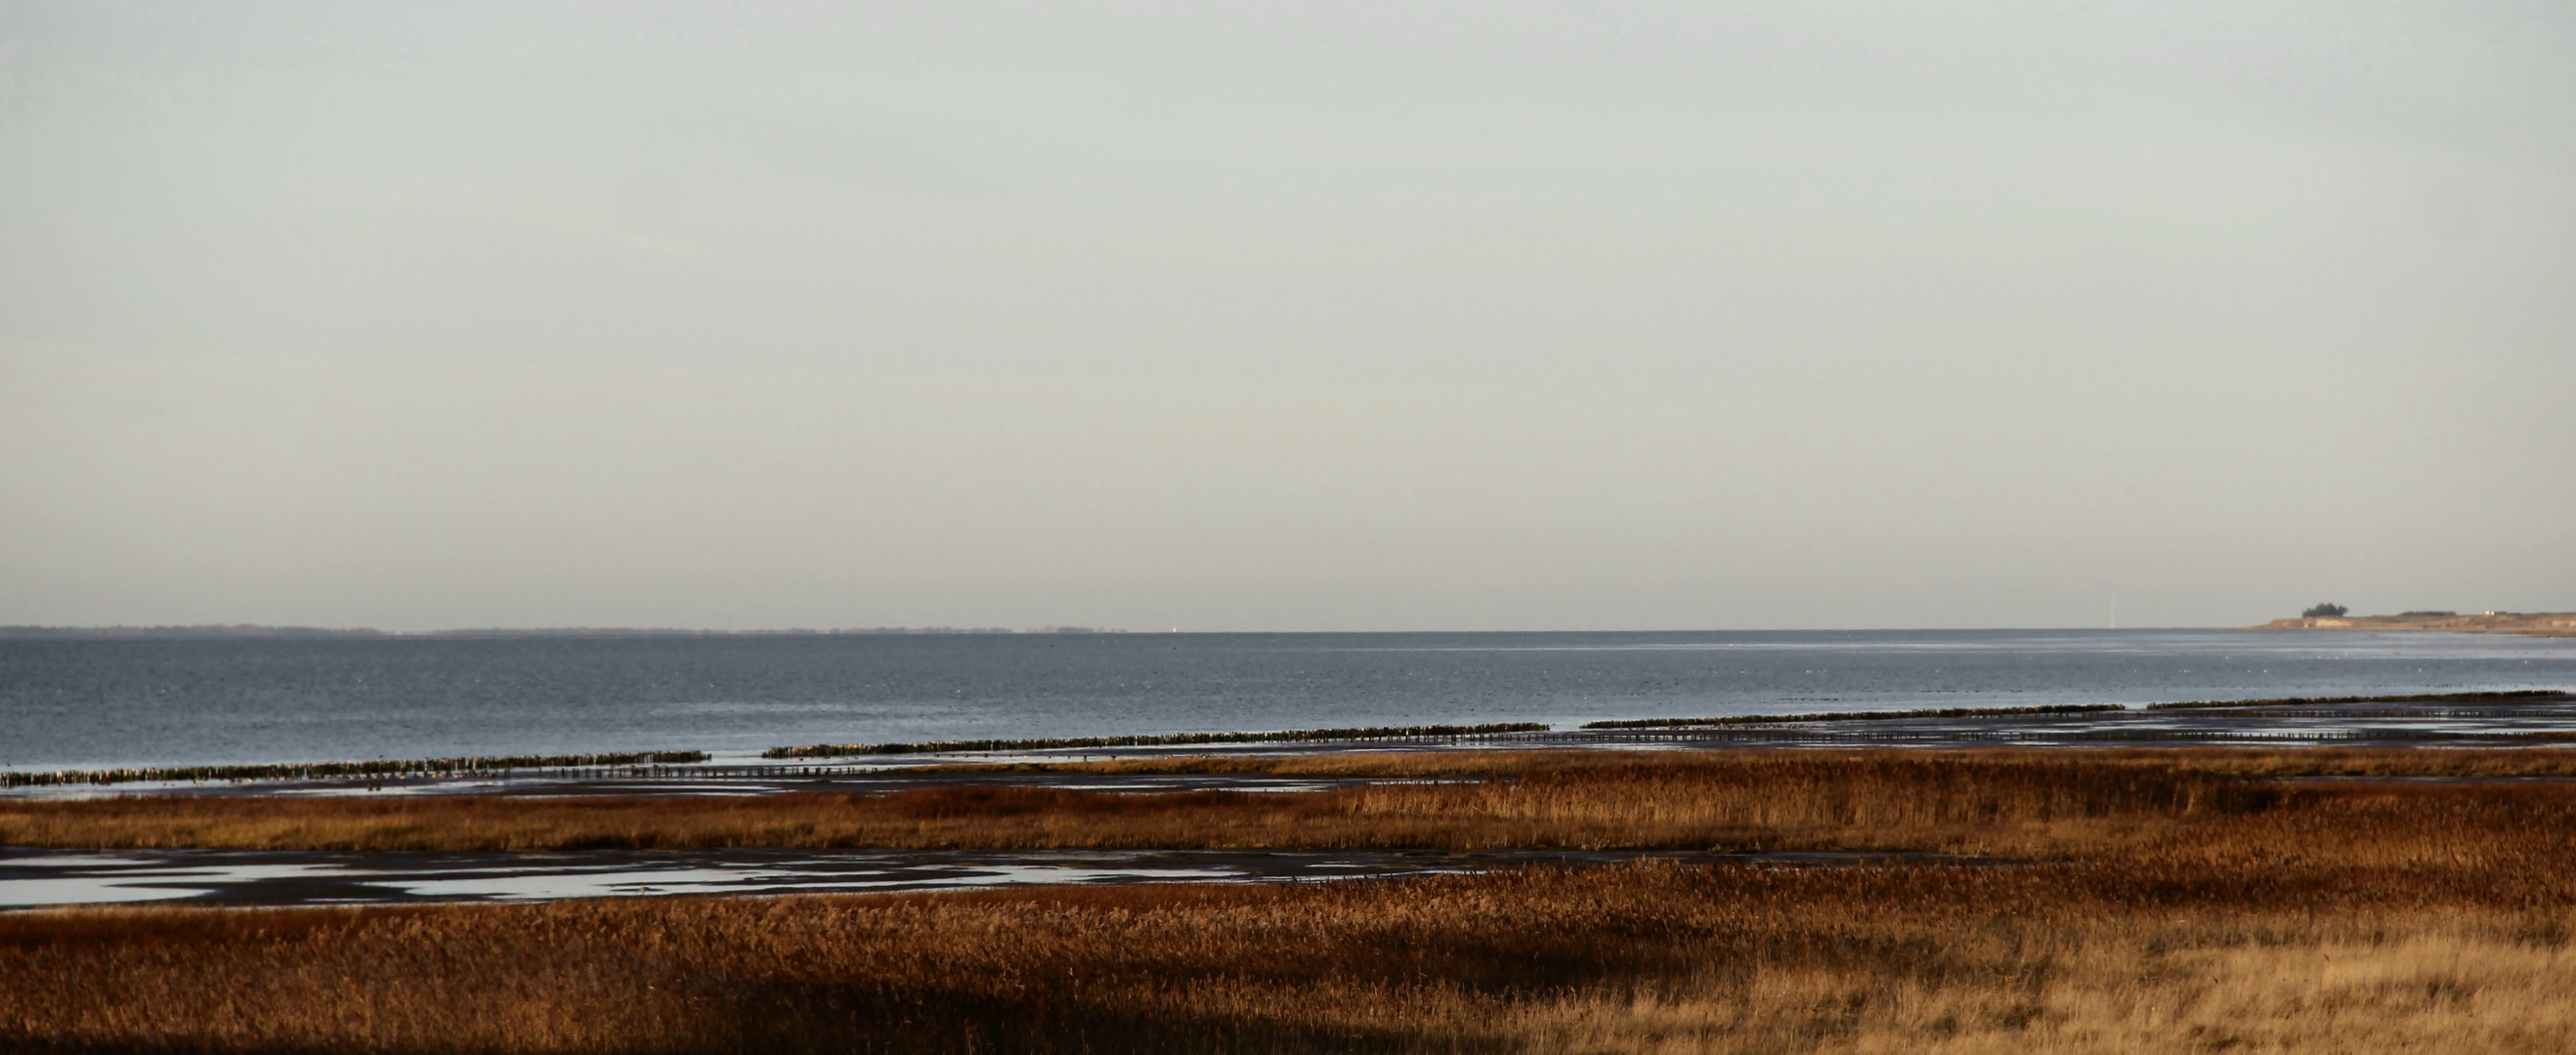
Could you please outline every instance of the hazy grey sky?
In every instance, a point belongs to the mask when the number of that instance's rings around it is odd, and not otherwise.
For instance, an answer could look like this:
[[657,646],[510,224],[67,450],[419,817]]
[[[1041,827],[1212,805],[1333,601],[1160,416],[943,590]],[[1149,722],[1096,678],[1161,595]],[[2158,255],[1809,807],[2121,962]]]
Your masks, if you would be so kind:
[[1146,629],[1692,628],[2100,625],[2113,592],[2129,625],[2241,624],[2330,599],[2360,608],[2576,609],[2576,5],[2549,3],[1261,3],[477,4],[0,2],[0,623],[257,622],[368,626],[1097,624]]

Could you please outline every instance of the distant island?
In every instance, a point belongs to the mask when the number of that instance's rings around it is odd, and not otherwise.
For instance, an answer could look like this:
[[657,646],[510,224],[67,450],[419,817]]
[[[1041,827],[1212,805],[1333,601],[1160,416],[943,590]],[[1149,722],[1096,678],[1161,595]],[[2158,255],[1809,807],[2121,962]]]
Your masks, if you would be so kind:
[[1075,626],[1055,626],[1025,629],[990,627],[895,627],[816,629],[718,630],[650,628],[610,628],[464,629],[425,631],[386,631],[370,628],[324,628],[241,624],[80,627],[31,626],[0,626],[0,639],[77,640],[120,639],[424,639],[720,637],[1013,634],[1118,634],[1126,630]]
[[2321,605],[2300,617],[2278,619],[2245,629],[2264,630],[2427,631],[2508,634],[2542,637],[2576,637],[2576,612],[2520,613],[2493,611],[2465,615],[2450,611],[2411,611],[2390,615],[2349,616],[2337,605]]

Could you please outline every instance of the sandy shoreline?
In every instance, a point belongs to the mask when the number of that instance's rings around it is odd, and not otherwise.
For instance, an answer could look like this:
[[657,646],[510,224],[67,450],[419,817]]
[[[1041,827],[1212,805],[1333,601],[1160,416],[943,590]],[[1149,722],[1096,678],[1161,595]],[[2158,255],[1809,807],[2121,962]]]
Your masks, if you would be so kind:
[[2465,615],[2454,613],[2426,613],[2394,615],[2284,618],[2241,629],[2275,631],[2417,631],[2494,634],[2536,637],[2576,637],[2576,613],[2519,613],[2489,612]]

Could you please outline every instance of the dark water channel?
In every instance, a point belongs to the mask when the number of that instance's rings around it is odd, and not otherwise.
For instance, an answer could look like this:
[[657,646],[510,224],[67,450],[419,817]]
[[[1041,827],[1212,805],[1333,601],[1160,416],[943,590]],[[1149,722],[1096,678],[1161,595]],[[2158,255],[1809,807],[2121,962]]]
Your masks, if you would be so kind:
[[1908,853],[1776,852],[1729,854],[1674,850],[1336,851],[975,851],[715,849],[684,851],[585,851],[574,853],[470,853],[165,850],[103,851],[0,850],[0,908],[136,902],[202,906],[268,906],[429,902],[523,902],[585,897],[677,895],[768,895],[952,890],[1029,885],[1165,883],[1246,883],[1401,878],[1530,866],[1583,867],[1653,859],[1680,863],[1828,867],[1967,859]]

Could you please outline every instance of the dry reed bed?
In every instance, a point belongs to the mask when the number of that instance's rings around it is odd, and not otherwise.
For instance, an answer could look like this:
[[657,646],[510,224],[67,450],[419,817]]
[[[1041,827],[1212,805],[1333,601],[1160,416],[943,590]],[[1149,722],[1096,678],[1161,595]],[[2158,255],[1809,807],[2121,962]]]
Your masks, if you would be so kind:
[[883,1051],[1721,1051],[2564,1050],[2576,1041],[2569,903],[2562,884],[2545,904],[2485,895],[2458,870],[2338,879],[2303,868],[2177,878],[2155,866],[2095,865],[2014,869],[1915,867],[1824,872],[1654,866],[1282,888],[1124,888],[888,898],[598,900],[539,906],[257,911],[103,910],[0,918],[0,1045],[15,1050],[520,1052]]
[[[2262,813],[2286,803],[2369,797],[2372,786],[2285,785],[2253,779],[2283,770],[2285,752],[1773,752],[1614,754],[1562,751],[1273,761],[1271,771],[1478,778],[1468,783],[1376,785],[1310,793],[1113,793],[985,785],[944,785],[884,794],[792,794],[752,797],[309,797],[151,796],[0,803],[0,845],[78,848],[197,848],[466,851],[742,847],[1028,849],[1184,848],[1201,849],[1557,848],[1918,849],[2010,855],[2055,855],[2144,839],[2174,827]],[[2343,752],[2342,769],[2555,772],[2576,752],[2410,752]],[[2555,788],[2526,788],[2529,810],[2564,810]],[[1233,765],[1243,760],[1180,760],[1163,768]]]
[[0,845],[94,848],[187,847],[382,850],[499,850],[740,846],[950,848],[1383,848],[1856,846],[1934,840],[1949,848],[1970,835],[2099,821],[2148,821],[2258,809],[2283,792],[2223,777],[2091,764],[2067,758],[1971,759],[1881,754],[1834,757],[1646,757],[1573,768],[1541,768],[1471,783],[1373,785],[1309,793],[1118,793],[988,785],[938,786],[881,794],[799,794],[730,798],[660,797],[138,797],[0,805]]
[[[1367,788],[1303,798],[1318,814],[1267,796],[1016,797],[963,790],[795,807],[975,833],[1130,838],[1150,829],[1281,839],[1431,832],[1463,840],[1573,833],[1780,843],[1827,838],[2018,847],[2051,864],[1810,870],[1659,865],[1290,887],[1128,887],[889,897],[599,900],[523,906],[260,910],[90,909],[0,916],[0,1049],[37,1051],[717,1052],[722,1051],[2061,1051],[2560,1051],[2576,1047],[2576,873],[2576,785],[2372,781],[2286,786],[2106,753],[1930,754],[1524,759],[1513,782]],[[2261,759],[2202,754],[2203,767],[2262,769]],[[742,831],[744,816],[717,811],[702,832]],[[714,809],[742,801],[664,800]]]

